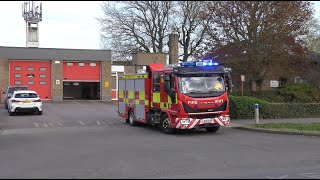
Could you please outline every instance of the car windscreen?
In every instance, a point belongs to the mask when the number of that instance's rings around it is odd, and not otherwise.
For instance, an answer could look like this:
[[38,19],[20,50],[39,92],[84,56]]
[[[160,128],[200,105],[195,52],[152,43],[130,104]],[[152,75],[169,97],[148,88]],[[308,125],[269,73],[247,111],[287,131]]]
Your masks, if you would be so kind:
[[38,97],[37,94],[33,93],[19,93],[15,95],[15,98],[37,98]]
[[23,90],[28,90],[28,87],[10,87],[8,91],[8,94],[13,94],[14,91]]

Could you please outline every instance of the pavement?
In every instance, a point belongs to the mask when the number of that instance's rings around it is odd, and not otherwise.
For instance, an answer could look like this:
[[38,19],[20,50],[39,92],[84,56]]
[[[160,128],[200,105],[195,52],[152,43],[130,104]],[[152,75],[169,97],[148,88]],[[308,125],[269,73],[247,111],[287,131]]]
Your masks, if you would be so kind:
[[[271,133],[284,134],[296,135],[315,136],[320,136],[320,133],[300,132],[296,132],[280,130],[271,130],[259,128],[256,128],[248,127],[248,125],[255,124],[256,124],[256,120],[254,119],[239,119],[237,120],[231,120],[230,127],[235,129],[239,129],[243,130],[261,132]],[[320,123],[320,118],[288,118],[284,119],[259,119],[259,124],[272,123]]]

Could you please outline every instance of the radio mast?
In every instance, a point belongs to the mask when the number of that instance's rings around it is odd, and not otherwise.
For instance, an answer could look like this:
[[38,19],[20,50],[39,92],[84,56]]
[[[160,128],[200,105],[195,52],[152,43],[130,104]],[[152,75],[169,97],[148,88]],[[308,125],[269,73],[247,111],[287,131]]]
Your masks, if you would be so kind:
[[23,16],[26,23],[26,47],[33,47],[38,48],[39,46],[39,22],[42,21],[42,5],[41,1],[40,4],[36,6],[36,3],[32,1],[24,1],[24,2],[22,5],[22,16]]

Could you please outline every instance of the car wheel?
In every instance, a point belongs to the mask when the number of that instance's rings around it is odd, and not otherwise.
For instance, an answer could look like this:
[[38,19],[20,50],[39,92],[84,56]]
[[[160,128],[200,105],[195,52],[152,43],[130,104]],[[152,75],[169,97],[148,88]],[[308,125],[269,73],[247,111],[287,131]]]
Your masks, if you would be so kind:
[[220,127],[221,126],[215,126],[213,127],[209,127],[205,128],[207,131],[208,132],[214,133],[217,132]]
[[42,111],[38,111],[37,114],[38,115],[42,115]]
[[161,119],[160,126],[161,130],[166,134],[170,134],[174,133],[174,129],[170,128],[170,122],[169,118],[167,114],[166,114],[164,115],[163,115]]
[[9,116],[14,116],[16,114],[13,112],[9,112]]

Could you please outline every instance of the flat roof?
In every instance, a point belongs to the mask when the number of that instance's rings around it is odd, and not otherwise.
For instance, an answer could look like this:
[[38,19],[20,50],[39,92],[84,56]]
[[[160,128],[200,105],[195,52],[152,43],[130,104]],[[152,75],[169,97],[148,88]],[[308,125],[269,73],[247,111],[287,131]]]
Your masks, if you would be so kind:
[[0,59],[21,60],[58,60],[79,61],[77,60],[86,61],[111,61],[111,50],[85,49],[77,49],[43,48],[36,48],[16,47],[12,47],[0,46]]

